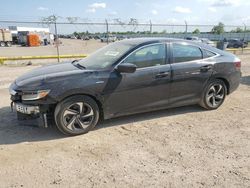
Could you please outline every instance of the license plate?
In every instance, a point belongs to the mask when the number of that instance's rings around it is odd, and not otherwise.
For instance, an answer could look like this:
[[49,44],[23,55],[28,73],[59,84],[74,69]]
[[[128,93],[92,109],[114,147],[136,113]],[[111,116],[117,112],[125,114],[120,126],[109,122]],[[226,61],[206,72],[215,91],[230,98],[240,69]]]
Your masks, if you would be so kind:
[[20,104],[16,104],[16,111],[24,114],[29,114],[28,109],[28,107],[24,105]]

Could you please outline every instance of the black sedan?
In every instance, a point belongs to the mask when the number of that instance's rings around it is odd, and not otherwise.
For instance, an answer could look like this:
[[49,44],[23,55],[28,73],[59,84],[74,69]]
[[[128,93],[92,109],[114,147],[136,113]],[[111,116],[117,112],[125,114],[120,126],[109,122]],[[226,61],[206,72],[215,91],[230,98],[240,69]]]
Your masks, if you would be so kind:
[[10,87],[10,91],[12,103],[16,109],[19,121],[26,120],[35,119],[47,128],[49,120],[53,120],[60,131],[65,134],[70,135],[77,135],[85,133],[94,128],[100,119],[107,119],[130,114],[145,112],[173,107],[195,104],[199,104],[206,109],[211,110],[217,109],[223,102],[226,96],[234,91],[239,85],[241,74],[241,61],[231,53],[225,52],[204,44],[175,39],[161,38],[142,38],[124,40],[105,46],[86,58],[78,61],[63,63],[42,67],[34,70],[18,78]]
[[227,47],[230,48],[246,48],[248,46],[248,42],[243,40],[235,39],[230,39],[232,40],[228,40],[228,44]]

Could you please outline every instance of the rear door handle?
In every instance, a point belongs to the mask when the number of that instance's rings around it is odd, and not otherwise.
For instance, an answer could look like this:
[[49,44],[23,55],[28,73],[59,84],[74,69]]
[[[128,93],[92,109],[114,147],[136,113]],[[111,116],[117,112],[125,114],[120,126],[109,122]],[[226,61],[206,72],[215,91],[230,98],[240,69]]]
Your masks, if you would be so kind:
[[156,74],[155,78],[159,79],[157,78],[163,78],[168,76],[169,74],[169,72],[161,72],[157,74]]
[[212,69],[214,67],[211,65],[204,65],[206,66],[202,66],[200,69],[201,72],[207,72],[207,71]]

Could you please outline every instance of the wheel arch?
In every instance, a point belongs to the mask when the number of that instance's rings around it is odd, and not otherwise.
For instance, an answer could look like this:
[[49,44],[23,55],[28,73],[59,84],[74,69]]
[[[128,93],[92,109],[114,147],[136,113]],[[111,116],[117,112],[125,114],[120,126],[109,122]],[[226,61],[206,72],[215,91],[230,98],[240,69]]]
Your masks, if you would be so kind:
[[103,105],[100,99],[99,100],[96,96],[86,93],[74,93],[76,94],[71,94],[64,97],[60,99],[56,105],[61,104],[59,103],[71,97],[76,96],[87,96],[93,99],[96,103],[99,109],[100,117],[102,120],[104,117],[104,112]]
[[214,79],[218,79],[224,82],[227,90],[227,96],[230,92],[230,85],[229,81],[225,78],[220,76],[215,76]]

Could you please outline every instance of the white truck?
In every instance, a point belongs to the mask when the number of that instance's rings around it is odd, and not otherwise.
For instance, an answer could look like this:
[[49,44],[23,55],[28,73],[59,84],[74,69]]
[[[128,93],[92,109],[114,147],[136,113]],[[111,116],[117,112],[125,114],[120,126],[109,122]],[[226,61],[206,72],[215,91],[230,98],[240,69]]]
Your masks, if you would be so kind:
[[9,47],[12,46],[12,35],[10,31],[9,30],[1,29],[0,30],[0,47],[5,47],[5,46]]
[[115,42],[117,40],[116,36],[110,35],[105,35],[100,38],[101,42]]

